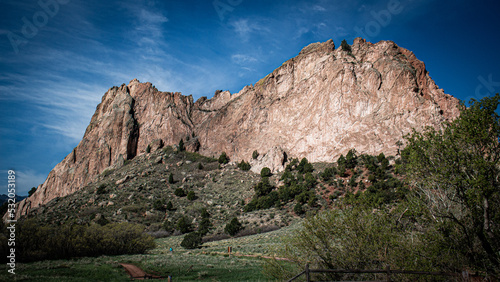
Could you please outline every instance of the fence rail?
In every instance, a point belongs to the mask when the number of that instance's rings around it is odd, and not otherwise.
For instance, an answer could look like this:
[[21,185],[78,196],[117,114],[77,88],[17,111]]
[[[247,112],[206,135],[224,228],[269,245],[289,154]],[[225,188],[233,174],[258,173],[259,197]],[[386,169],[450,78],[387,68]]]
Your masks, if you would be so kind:
[[382,274],[386,274],[386,280],[382,281],[391,281],[391,274],[404,274],[421,275],[440,276],[444,276],[463,277],[464,281],[468,281],[469,273],[456,274],[458,273],[437,272],[417,271],[393,270],[388,267],[383,270],[360,270],[352,269],[348,270],[334,269],[310,269],[308,264],[306,264],[305,270],[287,281],[290,282],[295,280],[304,274],[306,277],[306,281],[309,282],[311,281],[310,273],[343,273],[348,274],[355,273]]

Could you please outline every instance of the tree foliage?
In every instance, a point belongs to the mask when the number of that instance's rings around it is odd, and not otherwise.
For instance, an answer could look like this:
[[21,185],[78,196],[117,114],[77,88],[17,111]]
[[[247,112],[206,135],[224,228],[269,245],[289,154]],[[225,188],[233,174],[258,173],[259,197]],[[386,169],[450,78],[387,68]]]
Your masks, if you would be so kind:
[[[67,223],[60,225],[41,225],[33,219],[29,219],[16,223],[16,242],[21,242],[16,247],[16,260],[24,262],[51,259],[69,259],[75,257],[110,255],[133,254],[143,253],[155,247],[154,238],[144,233],[144,226],[130,223],[110,223],[103,226],[98,224],[84,225],[73,223]],[[1,244],[7,246],[7,242],[1,242]]]
[[345,39],[343,41],[342,39],[341,46],[341,47],[343,51],[348,51],[346,52],[350,53],[352,52],[351,47],[347,42]]
[[222,152],[218,159],[218,162],[221,164],[226,164],[228,163],[230,159],[229,158],[225,152]]
[[[441,240],[432,236],[417,232],[410,223],[418,217],[422,217],[418,206],[403,210],[404,206],[398,206],[390,213],[383,211],[375,211],[356,207],[321,211],[316,216],[307,218],[301,227],[283,240],[281,246],[274,250],[279,257],[286,257],[296,264],[297,268],[291,272],[281,271],[287,266],[281,261],[270,261],[267,267],[267,273],[281,280],[292,277],[303,269],[308,262],[311,268],[332,269],[385,269],[388,265],[392,269],[406,269],[427,271],[450,270],[443,266],[443,262],[451,262],[456,266],[460,261],[454,249],[441,249],[442,245],[429,245],[429,242]],[[361,280],[382,280],[386,277],[367,274],[355,276],[353,274],[324,274],[314,277],[314,281]],[[394,281],[413,281],[413,277],[393,276]]]
[[181,246],[187,249],[194,249],[199,248],[202,244],[202,236],[200,233],[196,232],[192,232],[187,234],[186,234],[181,242]]
[[407,138],[408,145],[402,152],[402,166],[411,185],[417,188],[421,199],[425,202],[440,228],[441,232],[445,234],[454,234],[450,238],[452,245],[461,246],[460,250],[469,260],[469,264],[475,268],[498,274],[500,269],[500,142],[500,129],[499,116],[496,112],[500,99],[500,94],[493,97],[487,97],[479,101],[471,100],[469,108],[462,107],[460,117],[445,126],[442,130],[428,129],[422,133],[414,132]]
[[254,160],[258,158],[259,154],[257,150],[255,150],[254,152],[253,150],[252,157]]
[[247,162],[246,163],[243,159],[238,165],[238,168],[244,171],[249,171],[251,169],[251,165]]
[[261,170],[260,174],[262,178],[270,177],[272,174],[270,168],[266,167],[263,167]]
[[29,190],[28,194],[28,198],[29,197],[34,194],[35,191],[36,193],[37,187],[33,187]]
[[183,216],[181,217],[180,217],[176,225],[176,228],[183,234],[191,232],[193,227],[192,226],[192,220],[190,220],[187,216]]
[[241,223],[238,221],[237,217],[233,217],[231,221],[225,226],[224,231],[228,234],[232,236],[236,235],[239,231],[243,228]]

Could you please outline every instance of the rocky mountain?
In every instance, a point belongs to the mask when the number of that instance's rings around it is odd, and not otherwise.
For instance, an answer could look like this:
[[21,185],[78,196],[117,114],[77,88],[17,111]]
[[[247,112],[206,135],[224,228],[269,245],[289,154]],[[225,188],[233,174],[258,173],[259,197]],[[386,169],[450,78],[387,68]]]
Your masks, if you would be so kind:
[[[94,114],[82,140],[67,157],[52,170],[46,180],[33,195],[20,203],[18,216],[57,197],[61,197],[75,192],[85,185],[94,181],[99,174],[111,167],[119,167],[127,160],[164,146],[177,144],[183,138],[188,149],[207,156],[219,156],[224,150],[232,161],[250,160],[254,171],[258,171],[264,166],[270,167],[273,171],[280,170],[290,156],[301,158],[306,157],[312,162],[332,161],[353,147],[360,153],[377,154],[381,152],[394,155],[398,149],[395,143],[413,128],[420,129],[425,126],[438,127],[442,122],[458,116],[458,100],[447,94],[434,83],[423,64],[411,51],[397,46],[393,41],[383,41],[373,44],[357,37],[349,51],[336,48],[332,40],[322,43],[313,43],[306,47],[296,56],[253,85],[244,87],[240,92],[233,94],[227,91],[217,91],[212,99],[202,97],[195,102],[192,96],[184,96],[179,93],[161,92],[150,83],[142,83],[135,79],[128,84],[109,89],[103,97]],[[252,159],[252,153],[256,149],[260,154],[257,159]]]

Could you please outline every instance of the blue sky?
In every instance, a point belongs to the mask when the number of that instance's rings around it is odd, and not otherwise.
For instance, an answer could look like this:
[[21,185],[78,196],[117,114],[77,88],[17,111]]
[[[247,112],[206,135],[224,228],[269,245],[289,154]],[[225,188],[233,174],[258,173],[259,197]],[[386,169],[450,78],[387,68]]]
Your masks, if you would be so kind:
[[500,4],[496,1],[446,1],[416,0],[358,1],[317,0],[307,1],[216,0],[212,1],[179,1],[129,0],[111,1],[43,0],[37,1],[3,0],[0,5],[0,180],[0,194],[6,193],[8,169],[16,169],[18,194],[25,195],[30,188],[43,182],[51,169],[67,155],[80,141],[94,111],[102,96],[110,87],[127,83],[134,78],[152,82],[159,90],[181,92],[186,95],[211,97],[217,88],[237,92],[245,86],[256,82],[295,55],[309,43],[333,39],[337,47],[344,38],[351,44],[355,37],[362,36],[371,42],[390,40],[414,52],[419,59],[425,62],[430,75],[445,92],[465,101],[472,97],[478,98],[500,92]]

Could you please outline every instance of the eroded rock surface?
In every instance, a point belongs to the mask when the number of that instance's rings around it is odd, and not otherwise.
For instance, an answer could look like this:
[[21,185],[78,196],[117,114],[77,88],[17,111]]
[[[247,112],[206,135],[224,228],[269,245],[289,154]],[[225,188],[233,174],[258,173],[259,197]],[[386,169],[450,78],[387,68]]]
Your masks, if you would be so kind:
[[212,99],[201,98],[194,102],[192,96],[184,96],[179,93],[160,92],[150,83],[142,83],[134,79],[129,84],[111,88],[103,97],[79,145],[60,163],[52,170],[46,180],[31,197],[21,202],[19,207],[20,215],[55,198],[75,192],[109,167],[120,166],[126,160],[145,153],[148,145],[154,149],[178,143],[183,138],[188,150],[197,151],[204,155],[218,157],[224,150],[232,161],[251,160],[253,151],[257,150],[263,154],[258,160],[252,160],[254,172],[267,165],[274,171],[282,169],[283,152],[289,157],[306,158],[311,162],[326,161],[330,162],[354,147],[359,153],[378,154],[382,152],[391,155],[398,151],[395,143],[413,128],[420,129],[425,126],[438,127],[444,121],[458,117],[458,100],[440,90],[429,75],[423,62],[419,61],[413,53],[389,41],[382,41],[373,45],[358,37],[351,46],[352,54],[335,47],[333,41],[312,44],[304,48],[301,52],[252,86],[247,86],[238,93],[232,94],[227,91],[217,91]]

